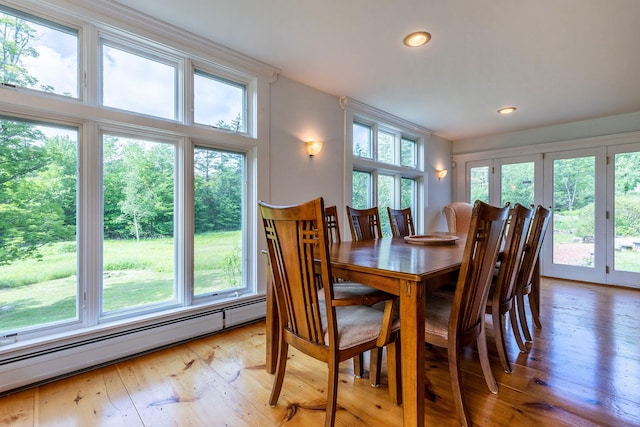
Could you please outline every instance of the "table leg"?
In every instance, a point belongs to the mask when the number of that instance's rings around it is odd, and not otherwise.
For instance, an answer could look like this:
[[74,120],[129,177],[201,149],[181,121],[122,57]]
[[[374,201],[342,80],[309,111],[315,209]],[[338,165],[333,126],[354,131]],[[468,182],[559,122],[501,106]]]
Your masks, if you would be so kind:
[[413,282],[404,282],[401,286],[400,294],[401,352],[402,386],[404,426],[424,426],[424,397],[425,393],[424,386],[424,318],[425,313],[424,286]]

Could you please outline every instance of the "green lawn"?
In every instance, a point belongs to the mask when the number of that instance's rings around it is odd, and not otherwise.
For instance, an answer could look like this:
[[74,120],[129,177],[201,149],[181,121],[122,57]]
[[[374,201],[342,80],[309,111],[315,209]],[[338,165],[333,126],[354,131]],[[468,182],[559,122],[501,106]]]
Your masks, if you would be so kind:
[[[24,260],[0,267],[0,331],[21,328],[40,324],[72,319],[76,317],[76,257],[74,245],[69,243],[56,243],[43,248],[41,260]],[[139,242],[131,241],[106,241],[104,247],[103,301],[104,312],[135,307],[151,303],[162,303],[174,300],[174,270],[173,239],[154,239]],[[241,231],[203,234],[195,236],[195,295],[209,293],[239,285],[241,252],[239,248]]]

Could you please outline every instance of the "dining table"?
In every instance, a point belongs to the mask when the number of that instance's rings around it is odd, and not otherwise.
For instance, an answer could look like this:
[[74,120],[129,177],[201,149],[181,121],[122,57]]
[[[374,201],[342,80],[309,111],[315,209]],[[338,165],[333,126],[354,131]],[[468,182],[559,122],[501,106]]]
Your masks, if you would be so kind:
[[[410,242],[401,237],[384,237],[379,239],[364,241],[346,241],[332,244],[330,248],[330,259],[333,276],[341,279],[361,283],[397,296],[399,300],[400,334],[401,343],[401,370],[403,413],[403,426],[423,426],[425,405],[424,354],[424,333],[425,299],[433,291],[448,283],[455,282],[461,265],[465,242],[464,238],[435,240],[420,242],[417,238]],[[266,333],[266,370],[271,373],[275,372],[278,340],[278,320],[275,297],[271,283],[271,274],[269,269],[267,276]]]

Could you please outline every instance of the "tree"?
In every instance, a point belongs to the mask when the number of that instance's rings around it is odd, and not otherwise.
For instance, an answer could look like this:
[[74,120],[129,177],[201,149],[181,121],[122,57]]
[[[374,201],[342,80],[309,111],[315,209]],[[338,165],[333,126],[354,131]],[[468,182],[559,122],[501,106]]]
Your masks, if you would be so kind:
[[554,174],[553,178],[554,186],[554,209],[558,211],[566,210],[571,211],[581,208],[594,201],[595,171],[595,162],[594,157],[586,157],[554,160]]
[[38,52],[30,44],[37,36],[36,31],[28,25],[27,21],[14,16],[0,13],[0,32],[2,36],[0,40],[0,78],[3,83],[13,84],[17,86],[26,87],[35,87],[38,81],[35,77],[29,75],[28,71],[24,66],[22,62],[23,58],[30,57],[39,57]]

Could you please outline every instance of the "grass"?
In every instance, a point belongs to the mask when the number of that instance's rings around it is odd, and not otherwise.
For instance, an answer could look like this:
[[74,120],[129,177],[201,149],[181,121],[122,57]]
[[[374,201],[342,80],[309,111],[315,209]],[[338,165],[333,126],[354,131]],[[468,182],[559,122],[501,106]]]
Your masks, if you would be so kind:
[[[10,330],[76,318],[77,275],[75,246],[69,242],[49,245],[41,249],[42,259],[22,260],[0,268],[0,332]],[[133,308],[154,303],[169,303],[178,299],[175,297],[173,239],[154,239],[138,242],[131,240],[105,241],[104,247],[103,300],[103,312]],[[240,285],[241,231],[200,234],[195,237],[195,257],[194,270],[196,295],[213,293]]]

